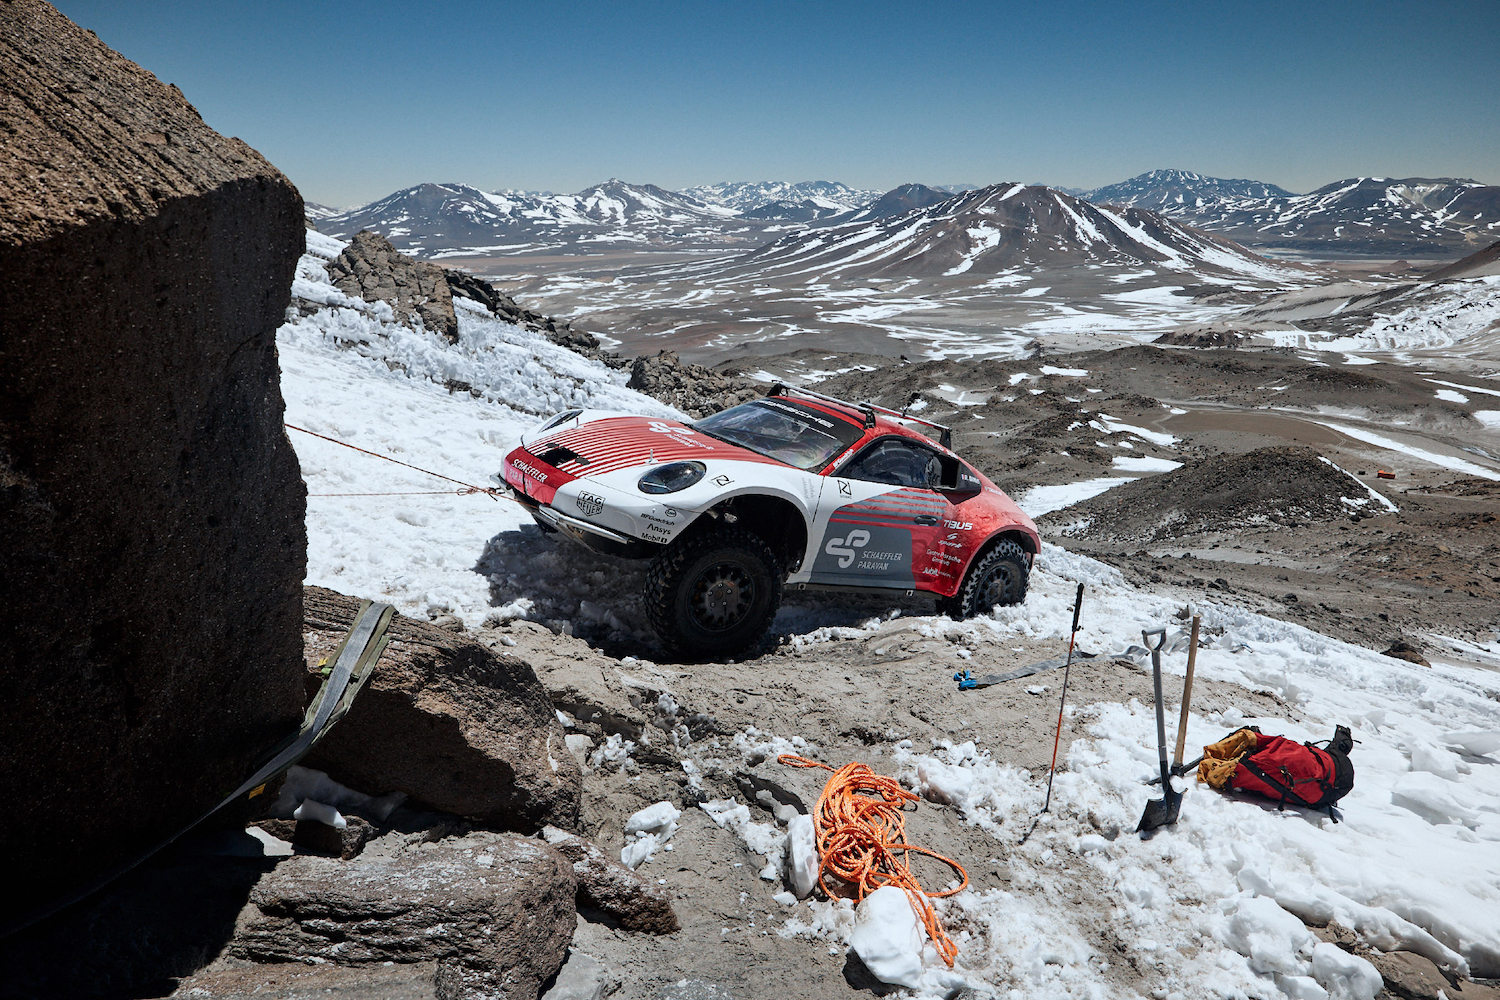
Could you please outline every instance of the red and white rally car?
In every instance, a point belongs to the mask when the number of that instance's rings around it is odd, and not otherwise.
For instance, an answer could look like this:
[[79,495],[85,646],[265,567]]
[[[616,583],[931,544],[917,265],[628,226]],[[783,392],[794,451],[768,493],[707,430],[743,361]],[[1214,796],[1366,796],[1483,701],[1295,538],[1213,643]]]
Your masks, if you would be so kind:
[[[1005,493],[951,451],[950,429],[867,403],[857,404],[778,384],[768,395],[690,423],[603,411],[568,410],[530,431],[507,457],[502,477],[513,498],[529,508],[540,526],[612,555],[653,559],[647,578],[646,608],[652,625],[667,645],[680,654],[719,656],[741,653],[759,642],[777,612],[784,587],[935,594],[941,611],[960,618],[1024,600],[1031,563],[1040,546],[1035,524]],[[915,428],[939,432],[941,444]]]

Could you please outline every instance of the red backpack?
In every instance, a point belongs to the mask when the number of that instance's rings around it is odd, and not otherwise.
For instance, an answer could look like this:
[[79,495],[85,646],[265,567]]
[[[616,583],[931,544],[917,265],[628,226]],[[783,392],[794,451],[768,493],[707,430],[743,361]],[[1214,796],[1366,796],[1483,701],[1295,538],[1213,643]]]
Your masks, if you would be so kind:
[[1226,784],[1237,790],[1256,793],[1278,801],[1280,809],[1289,803],[1316,809],[1328,808],[1332,817],[1331,806],[1353,788],[1354,771],[1349,755],[1353,746],[1352,733],[1347,727],[1338,726],[1332,739],[1320,746],[1313,743],[1298,743],[1281,736],[1268,736],[1251,727],[1235,732],[1254,735],[1254,746],[1237,759],[1237,766]]

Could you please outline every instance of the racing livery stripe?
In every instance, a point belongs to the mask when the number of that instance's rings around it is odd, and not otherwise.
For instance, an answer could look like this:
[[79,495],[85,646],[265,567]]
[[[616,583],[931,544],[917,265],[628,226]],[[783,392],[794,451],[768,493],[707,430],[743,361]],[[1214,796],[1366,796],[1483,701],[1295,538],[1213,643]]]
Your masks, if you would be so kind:
[[764,464],[785,465],[777,460],[735,446],[712,440],[675,421],[640,418],[608,418],[540,438],[528,445],[528,451],[545,452],[549,447],[564,446],[588,459],[585,476],[599,475],[636,465],[646,465],[653,456],[657,464],[673,461],[717,459]]
[[909,530],[911,526],[911,521],[884,521],[876,519],[834,517],[829,520],[829,524],[848,524],[864,526],[876,526]]
[[844,509],[879,510],[898,512],[943,512],[950,506],[944,501],[937,501],[929,503],[872,503],[867,501],[851,505]]

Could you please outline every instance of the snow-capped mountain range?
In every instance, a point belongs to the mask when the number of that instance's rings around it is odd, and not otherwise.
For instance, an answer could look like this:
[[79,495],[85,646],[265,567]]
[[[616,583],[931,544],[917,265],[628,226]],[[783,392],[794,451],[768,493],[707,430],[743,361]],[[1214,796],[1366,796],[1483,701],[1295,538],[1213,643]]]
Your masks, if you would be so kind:
[[555,250],[579,252],[616,245],[690,247],[701,242],[723,247],[744,224],[737,221],[736,211],[651,185],[636,185],[613,179],[575,194],[545,195],[515,192],[491,193],[463,184],[421,184],[362,207],[318,220],[319,230],[338,238],[348,238],[364,228],[383,234],[402,251],[431,258]]
[[1321,253],[1346,253],[1385,256],[1435,256],[1472,251],[1500,236],[1500,187],[1462,179],[1357,177],[1336,182],[1299,196],[1264,182],[1215,178],[1178,170],[1157,170],[1087,193],[1090,202],[1151,209],[1190,225],[1227,236],[1247,246]]
[[[680,192],[613,179],[574,194],[488,192],[463,184],[420,184],[348,212],[309,203],[307,216],[325,233],[346,239],[365,227],[384,234],[401,250],[429,258],[547,253],[595,254],[611,250],[751,250],[793,230],[793,239],[822,229],[899,218],[990,187],[959,192],[908,183],[881,194],[833,182],[744,182],[703,185]],[[1262,181],[1217,178],[1180,170],[1157,170],[1082,194],[1092,206],[1146,210],[1254,249],[1292,251],[1311,254],[1407,257],[1457,256],[1500,238],[1500,187],[1468,180],[1352,178],[1299,195]],[[1049,190],[1071,199],[1069,191],[1031,184],[1026,190]]]
[[686,188],[681,193],[706,204],[732,209],[740,213],[750,213],[774,203],[798,205],[809,200],[821,209],[832,210],[832,214],[852,211],[870,203],[882,195],[880,191],[853,189],[839,182],[815,181],[792,183],[777,181],[759,182],[723,182]]
[[1193,230],[1150,210],[1095,205],[1048,187],[1006,183],[965,192],[882,218],[868,209],[842,225],[794,232],[749,254],[688,267],[703,276],[743,274],[764,277],[808,275],[854,278],[931,277],[997,274],[1011,269],[1069,265],[1146,267],[1184,272],[1275,280],[1287,277],[1282,268],[1222,238]]

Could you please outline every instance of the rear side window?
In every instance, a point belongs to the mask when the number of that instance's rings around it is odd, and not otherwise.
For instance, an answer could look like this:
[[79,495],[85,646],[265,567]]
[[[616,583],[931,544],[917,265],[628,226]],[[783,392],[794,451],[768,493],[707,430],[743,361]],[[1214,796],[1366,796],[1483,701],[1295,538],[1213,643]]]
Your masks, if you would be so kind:
[[891,485],[937,490],[941,485],[941,461],[935,452],[900,438],[885,438],[871,444],[842,469],[839,474],[846,478]]

